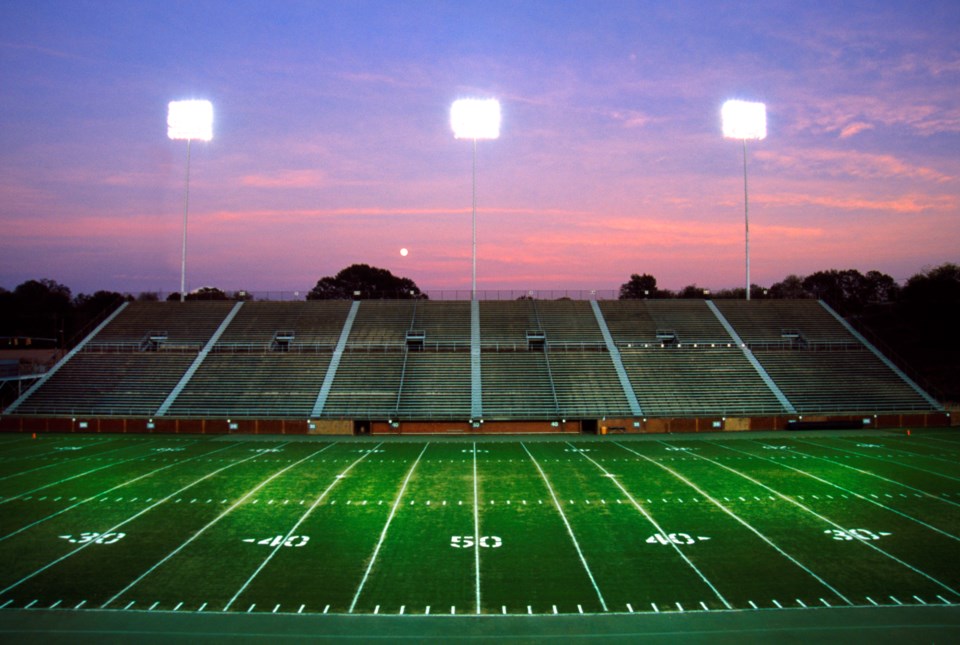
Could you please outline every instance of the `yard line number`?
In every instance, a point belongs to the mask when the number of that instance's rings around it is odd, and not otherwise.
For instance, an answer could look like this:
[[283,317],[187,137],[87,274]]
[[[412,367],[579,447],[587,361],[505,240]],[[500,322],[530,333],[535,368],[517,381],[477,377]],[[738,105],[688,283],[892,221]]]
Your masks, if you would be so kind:
[[[471,548],[475,546],[475,539],[473,535],[461,536],[451,536],[451,547],[456,548]],[[502,546],[502,539],[497,536],[480,536],[477,541],[481,548],[498,548]]]
[[252,538],[243,539],[242,542],[265,546],[274,547],[279,546],[297,548],[305,546],[309,541],[309,536],[292,535],[288,537],[284,535],[279,535],[262,539]]
[[889,532],[881,531],[875,532],[867,529],[858,528],[854,529],[830,529],[824,530],[824,534],[831,535],[834,540],[843,541],[861,540],[864,541],[875,541],[887,536],[893,535]]
[[690,545],[702,541],[710,540],[710,537],[700,536],[695,537],[685,533],[671,533],[667,534],[657,533],[647,538],[645,542],[651,544],[657,544],[666,545],[670,544],[679,545]]
[[68,541],[73,544],[83,544],[92,543],[100,545],[106,545],[113,544],[124,538],[126,534],[122,532],[108,532],[104,533],[88,532],[84,532],[77,536],[69,535],[62,535],[57,537]]

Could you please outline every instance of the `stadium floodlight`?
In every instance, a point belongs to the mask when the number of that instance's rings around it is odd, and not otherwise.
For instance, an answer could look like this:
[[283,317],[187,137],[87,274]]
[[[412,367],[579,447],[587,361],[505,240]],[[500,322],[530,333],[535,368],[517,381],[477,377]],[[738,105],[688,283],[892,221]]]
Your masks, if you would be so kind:
[[750,301],[750,290],[751,286],[750,271],[748,198],[747,183],[747,151],[746,144],[747,140],[763,140],[767,137],[766,107],[763,103],[738,100],[728,100],[721,108],[723,137],[741,140],[743,147],[744,181],[745,246],[746,266],[746,299]]
[[473,139],[473,168],[472,181],[473,189],[472,212],[472,267],[471,300],[476,299],[476,175],[477,141],[481,139],[499,139],[501,117],[500,104],[496,99],[459,99],[452,104],[451,111],[451,125],[456,139]]
[[182,245],[180,297],[182,303],[185,299],[185,276],[187,233],[187,219],[189,199],[190,159],[190,145],[192,140],[208,141],[212,140],[213,109],[210,101],[204,100],[181,100],[168,103],[168,137],[172,140],[187,140],[187,152]]

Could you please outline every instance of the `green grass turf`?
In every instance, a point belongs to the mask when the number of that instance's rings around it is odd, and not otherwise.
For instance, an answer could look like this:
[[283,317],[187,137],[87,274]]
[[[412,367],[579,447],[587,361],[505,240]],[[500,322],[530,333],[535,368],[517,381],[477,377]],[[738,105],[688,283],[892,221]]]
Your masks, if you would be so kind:
[[0,438],[0,608],[29,609],[407,615],[644,614],[790,608],[957,605],[960,595],[960,435],[947,430],[921,433],[792,433],[628,438],[477,439],[249,440],[233,437],[8,435]]

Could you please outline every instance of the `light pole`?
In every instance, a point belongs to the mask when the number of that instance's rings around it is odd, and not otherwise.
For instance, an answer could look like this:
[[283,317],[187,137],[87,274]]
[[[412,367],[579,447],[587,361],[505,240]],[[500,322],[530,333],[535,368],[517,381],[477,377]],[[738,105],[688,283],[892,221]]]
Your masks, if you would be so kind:
[[168,137],[172,140],[187,140],[186,170],[182,242],[180,301],[185,302],[185,280],[187,229],[187,219],[189,199],[190,159],[190,145],[192,140],[211,141],[212,137],[213,107],[210,101],[202,100],[171,101],[168,106]]
[[736,100],[728,100],[722,108],[723,137],[742,140],[743,147],[745,235],[746,275],[746,299],[750,301],[750,290],[751,286],[750,273],[749,227],[747,178],[747,140],[761,140],[766,138],[766,109],[764,103]]
[[472,184],[473,188],[472,205],[472,267],[471,300],[475,300],[477,291],[476,266],[476,173],[477,141],[481,139],[497,139],[499,134],[501,115],[499,102],[495,99],[459,99],[452,104],[451,111],[451,125],[456,139],[473,139],[473,163]]

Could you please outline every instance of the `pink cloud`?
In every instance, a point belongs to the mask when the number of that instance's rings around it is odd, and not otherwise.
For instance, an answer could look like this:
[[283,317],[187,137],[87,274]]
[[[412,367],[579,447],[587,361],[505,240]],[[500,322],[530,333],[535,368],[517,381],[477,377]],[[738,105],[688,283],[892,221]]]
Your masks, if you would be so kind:
[[239,182],[243,187],[293,189],[323,187],[327,182],[326,174],[319,170],[305,169],[307,170],[292,170],[266,174],[256,174],[246,175],[240,178]]

